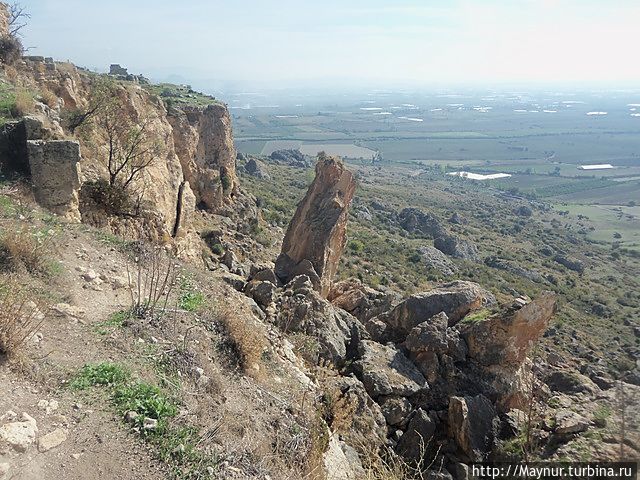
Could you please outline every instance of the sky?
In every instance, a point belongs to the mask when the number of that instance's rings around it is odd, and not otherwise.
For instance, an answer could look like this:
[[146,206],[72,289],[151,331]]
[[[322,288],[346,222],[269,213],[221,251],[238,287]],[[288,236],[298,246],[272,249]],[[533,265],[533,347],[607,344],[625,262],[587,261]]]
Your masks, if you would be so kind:
[[46,55],[104,72],[110,63],[120,63],[134,73],[142,73],[156,80],[189,81],[200,85],[207,82],[232,88],[291,87],[298,85],[375,85],[389,88],[402,85],[421,86],[455,84],[487,86],[512,82],[549,84],[596,83],[622,85],[640,81],[640,63],[637,58],[640,29],[640,0],[294,0],[188,0],[176,1],[154,0],[21,0],[31,15],[23,40],[32,55]]

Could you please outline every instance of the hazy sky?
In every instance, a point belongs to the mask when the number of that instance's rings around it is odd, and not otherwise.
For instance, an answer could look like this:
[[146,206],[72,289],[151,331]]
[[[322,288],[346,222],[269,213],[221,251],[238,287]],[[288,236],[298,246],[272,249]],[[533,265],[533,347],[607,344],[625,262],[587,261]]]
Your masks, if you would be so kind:
[[636,0],[341,0],[227,0],[107,0],[21,0],[33,16],[25,33],[25,45],[33,47],[30,53],[48,55],[92,68],[106,69],[109,63],[120,63],[136,73],[140,72],[158,78],[174,73],[192,81],[207,79],[258,86],[268,83],[287,87],[301,81],[314,82],[426,85],[437,83],[556,82],[584,81],[618,83],[640,81],[640,63],[637,57],[640,32],[640,1]]

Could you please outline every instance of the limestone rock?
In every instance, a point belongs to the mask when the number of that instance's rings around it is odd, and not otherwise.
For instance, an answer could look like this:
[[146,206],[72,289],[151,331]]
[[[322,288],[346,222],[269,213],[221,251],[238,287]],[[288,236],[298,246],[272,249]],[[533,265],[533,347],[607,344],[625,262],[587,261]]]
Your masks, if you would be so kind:
[[314,289],[309,277],[302,275],[293,279],[287,286],[281,298],[276,321],[281,330],[288,332],[301,332],[315,337],[318,343],[320,357],[337,365],[342,365],[347,358],[347,349],[357,338],[361,338],[365,331],[361,323],[354,317],[345,311],[337,308],[323,298]]
[[269,159],[274,162],[291,166],[302,168],[307,168],[313,166],[308,159],[298,150],[288,149],[290,150],[284,149],[286,150],[276,150],[270,154]]
[[577,372],[562,370],[556,370],[549,375],[546,380],[547,385],[554,391],[571,394],[584,392],[589,393],[595,393],[600,389],[587,377]]
[[172,127],[173,140],[176,153],[182,167],[184,178],[189,183],[198,203],[214,211],[231,202],[232,197],[238,193],[238,182],[235,169],[236,152],[233,142],[231,120],[227,108],[221,104],[214,104],[206,107],[183,107],[179,110],[171,111],[167,118]]
[[274,284],[268,281],[252,280],[245,286],[245,294],[251,297],[261,306],[266,307],[270,305],[275,299],[276,288]]
[[429,238],[435,238],[446,233],[439,220],[434,216],[423,212],[416,208],[405,208],[398,214],[398,220],[402,228],[411,233],[419,233]]
[[375,448],[384,444],[386,437],[386,422],[380,407],[369,395],[360,381],[353,377],[338,376],[327,378],[325,382],[325,391],[331,392],[332,403],[343,412],[350,412],[345,421],[331,427],[349,444],[359,448]]
[[478,261],[478,254],[477,247],[470,241],[461,239],[453,235],[445,234],[435,238],[434,243],[434,247],[447,255],[457,258],[474,261]]
[[473,461],[483,461],[493,446],[495,437],[494,426],[494,420],[496,412],[491,402],[481,394],[476,396],[450,397],[448,413],[449,432],[463,452]]
[[266,166],[261,162],[254,158],[250,158],[245,164],[244,168],[246,173],[257,178],[265,180],[269,180],[271,178],[267,172]]
[[467,343],[470,357],[484,366],[496,365],[515,368],[519,367],[532,347],[540,338],[546,329],[551,318],[556,310],[556,296],[551,293],[544,293],[540,297],[511,314],[499,313],[488,318],[463,327],[462,334]]
[[443,312],[448,316],[450,326],[455,324],[471,311],[495,303],[494,296],[475,283],[466,281],[457,281],[451,283],[443,284],[432,290],[415,294],[406,299],[389,312],[380,315],[376,318],[388,325],[390,339],[401,342],[413,328],[437,314]]
[[[343,442],[338,439],[336,435],[330,434],[328,449],[323,453],[323,462],[327,480],[356,480],[359,478],[357,470],[357,466],[352,463],[353,459],[348,458],[342,446]],[[360,465],[360,470],[363,468]]]
[[589,420],[579,414],[568,409],[559,409],[555,415],[555,425],[554,432],[558,434],[570,434],[584,432],[589,428],[590,424]]
[[458,267],[442,252],[434,247],[430,246],[422,246],[417,250],[426,266],[439,272],[445,276],[449,276],[453,275],[458,271]]
[[354,279],[350,279],[336,283],[332,286],[327,299],[334,305],[345,310],[360,320],[363,321],[386,311],[390,309],[394,303],[398,302],[398,296],[390,292],[388,293],[379,291],[365,285],[361,281]]
[[276,262],[276,274],[285,284],[297,273],[296,268],[300,263],[306,260],[310,262],[319,279],[318,289],[323,297],[327,296],[342,253],[346,242],[346,229],[348,209],[353,197],[356,185],[352,175],[339,158],[320,155],[316,167],[316,176],[298,207],[285,236],[281,253]]
[[27,152],[32,181],[36,200],[40,205],[65,218],[72,221],[80,221],[79,203],[80,175],[79,165],[80,161],[80,146],[78,142],[65,140],[55,141],[29,140],[27,144]]
[[59,428],[52,432],[43,436],[38,439],[38,450],[41,452],[45,452],[54,448],[60,445],[67,440],[67,430]]
[[368,340],[362,340],[358,346],[359,358],[353,364],[353,368],[357,375],[362,381],[367,391],[374,399],[382,395],[410,396],[428,388],[426,380],[411,361],[400,351],[393,347],[381,344]]
[[28,448],[35,440],[38,429],[36,420],[26,413],[22,413],[22,421],[8,423],[1,426],[0,429],[0,440],[3,440],[17,451],[20,452],[25,452]]
[[392,426],[401,424],[409,415],[412,409],[411,403],[405,397],[399,397],[391,396],[389,397],[383,397],[378,400],[383,414],[388,425],[392,425]]

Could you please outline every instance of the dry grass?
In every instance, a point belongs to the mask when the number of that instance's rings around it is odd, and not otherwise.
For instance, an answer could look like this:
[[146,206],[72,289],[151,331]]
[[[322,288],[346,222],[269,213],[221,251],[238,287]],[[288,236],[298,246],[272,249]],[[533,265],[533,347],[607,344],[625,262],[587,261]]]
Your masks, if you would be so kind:
[[35,102],[32,94],[28,90],[21,88],[16,90],[15,95],[15,103],[12,113],[14,117],[22,117],[31,113],[35,112]]
[[267,341],[262,327],[257,324],[252,318],[246,318],[239,312],[235,311],[229,306],[224,306],[217,309],[216,313],[219,321],[224,330],[226,341],[226,348],[239,369],[255,378],[261,375],[263,368],[263,354],[267,348]]
[[5,231],[0,238],[0,271],[11,272],[17,272],[25,270],[32,274],[41,274],[47,271],[48,262],[47,251],[49,244],[47,240],[47,236],[35,234],[27,230],[19,229]]
[[34,301],[30,300],[24,287],[12,279],[1,279],[0,284],[0,356],[11,359],[15,358],[21,353],[23,344],[36,333],[45,319],[43,312]]
[[57,107],[58,103],[58,97],[50,90],[46,88],[43,88],[40,93],[40,98],[41,96],[42,100],[48,107],[53,108]]

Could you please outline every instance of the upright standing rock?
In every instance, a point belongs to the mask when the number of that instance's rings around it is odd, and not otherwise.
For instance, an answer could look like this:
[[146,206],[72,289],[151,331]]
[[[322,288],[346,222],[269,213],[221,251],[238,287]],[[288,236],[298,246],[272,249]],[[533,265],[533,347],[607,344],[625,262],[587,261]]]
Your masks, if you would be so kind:
[[347,170],[339,158],[320,154],[316,166],[316,176],[305,196],[298,206],[297,210],[289,226],[283,242],[282,250],[276,262],[276,273],[285,284],[298,274],[307,274],[323,297],[328,295],[333,277],[346,242],[346,229],[348,209],[355,191],[355,183],[352,173]]
[[79,171],[80,153],[79,142],[62,140],[56,141],[30,140],[27,143],[27,153],[36,200],[42,206],[72,221],[80,221],[80,216],[78,204],[78,193],[80,186],[80,175]]

